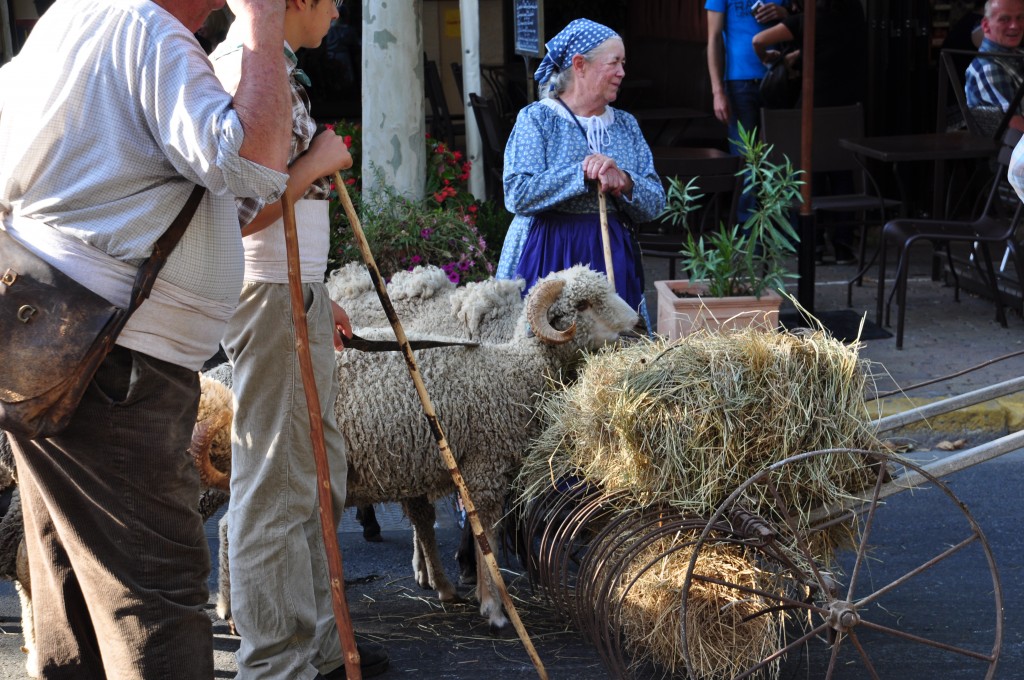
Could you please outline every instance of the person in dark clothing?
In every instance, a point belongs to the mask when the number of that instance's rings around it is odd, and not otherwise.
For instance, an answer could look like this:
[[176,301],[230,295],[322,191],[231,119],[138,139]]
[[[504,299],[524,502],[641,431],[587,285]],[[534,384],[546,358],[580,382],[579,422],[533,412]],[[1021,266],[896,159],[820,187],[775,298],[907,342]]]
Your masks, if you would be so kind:
[[[860,0],[816,0],[815,31],[815,55],[814,106],[841,106],[863,101],[866,79],[864,56],[867,37],[865,16]],[[771,46],[787,42],[802,46],[806,16],[802,11],[780,19],[779,23],[755,35],[752,40],[754,52],[763,63],[770,64],[782,56]],[[785,55],[794,61],[793,68],[800,70],[800,49]],[[800,3],[794,1],[793,5],[799,7]]]
[[[865,54],[867,37],[865,16],[860,0],[816,0],[815,14],[814,87],[813,99],[815,107],[828,107],[852,105],[863,100],[866,85]],[[763,63],[770,64],[780,58],[792,59],[791,68],[801,70],[800,49],[783,56],[771,46],[787,42],[803,45],[806,15],[801,11],[781,20],[778,24],[755,35],[752,40],[754,52]],[[837,223],[826,230],[834,252],[836,264],[851,264],[855,262],[851,215],[835,215]],[[854,193],[853,178],[850,172],[814,173],[813,184],[820,189],[815,193],[836,195]],[[819,259],[824,264],[824,244],[819,251]],[[797,108],[802,104],[802,92],[796,103]],[[800,2],[793,2],[795,7],[802,9]]]

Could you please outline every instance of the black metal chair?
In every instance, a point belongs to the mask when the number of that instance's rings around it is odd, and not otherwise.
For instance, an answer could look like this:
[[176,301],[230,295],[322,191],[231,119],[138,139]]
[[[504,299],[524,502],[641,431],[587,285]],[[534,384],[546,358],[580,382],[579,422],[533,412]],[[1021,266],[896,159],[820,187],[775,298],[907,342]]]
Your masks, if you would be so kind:
[[[993,182],[981,215],[972,220],[896,219],[885,224],[881,234],[879,250],[878,291],[876,303],[876,323],[882,323],[883,302],[885,306],[885,324],[890,325],[891,308],[894,296],[898,307],[896,330],[896,347],[901,350],[903,342],[910,251],[914,245],[923,241],[945,248],[950,272],[954,279],[954,300],[959,301],[959,284],[948,245],[952,243],[964,243],[969,245],[971,263],[990,291],[996,306],[996,318],[1003,327],[1007,326],[1004,300],[993,264],[989,245],[1004,246],[1013,260],[1019,280],[1024,273],[1024,259],[1015,235],[1024,214],[1024,206],[1011,188],[1008,192],[1006,178],[1012,152],[1022,135],[1021,131],[1010,128],[1004,134],[997,159]],[[885,301],[886,257],[889,246],[895,247],[898,257],[893,289]]]
[[696,189],[703,197],[698,220],[691,226],[669,225],[663,222],[654,222],[638,225],[637,237],[644,257],[649,257],[668,260],[668,279],[676,279],[678,261],[684,257],[681,252],[691,228],[703,231],[709,228],[717,227],[720,222],[735,223],[736,219],[737,200],[741,190],[740,178],[737,174],[741,166],[741,158],[715,148],[677,147],[654,147],[652,151],[656,171],[667,186],[668,178],[676,178],[684,185],[692,179]]
[[431,114],[428,121],[430,133],[434,138],[445,141],[449,148],[455,148],[456,137],[465,135],[465,127],[464,116],[453,116],[450,112],[444,93],[443,86],[436,62],[424,58],[424,70],[425,92],[431,110]]
[[505,127],[492,101],[488,98],[475,93],[469,93],[469,99],[480,134],[483,148],[483,156],[485,180],[488,198],[492,198],[502,202],[503,192],[503,170],[505,146],[508,140],[509,132]]
[[[957,117],[972,134],[990,137],[995,140],[1001,139],[1024,97],[1024,81],[1019,85],[1006,111],[993,107],[972,107],[967,104],[965,88],[957,58],[969,58],[991,59],[999,63],[1011,62],[1022,59],[1024,55],[1014,52],[984,52],[944,49],[940,54],[940,68],[938,97],[939,103],[937,108],[939,119],[937,129],[941,131],[949,127],[949,115],[951,111],[957,113]],[[953,92],[957,105],[956,110],[947,105],[948,92]],[[949,87],[944,86],[947,79]],[[1013,69],[1020,68],[1016,64]]]
[[[830,222],[830,226],[860,225],[858,259],[860,270],[850,282],[860,284],[864,270],[871,264],[865,261],[869,227],[883,225],[889,211],[900,210],[901,201],[883,196],[873,178],[860,163],[855,154],[839,146],[839,139],[864,137],[864,114],[860,103],[848,106],[815,108],[813,115],[813,139],[812,172],[849,172],[853,182],[853,193],[812,195],[812,207],[816,214],[827,213],[837,214],[852,213],[857,217],[849,221]],[[797,166],[801,157],[802,111],[798,109],[762,109],[761,135],[765,142],[773,145],[774,161],[779,162],[783,154]]]

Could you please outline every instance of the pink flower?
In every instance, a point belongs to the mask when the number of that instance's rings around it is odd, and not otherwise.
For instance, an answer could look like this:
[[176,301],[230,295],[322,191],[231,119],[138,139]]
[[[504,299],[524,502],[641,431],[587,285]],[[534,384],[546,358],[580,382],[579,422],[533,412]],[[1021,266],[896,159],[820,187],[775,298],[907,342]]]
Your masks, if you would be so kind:
[[418,255],[414,255],[410,258],[410,262],[412,265],[416,265],[422,262],[422,257]]

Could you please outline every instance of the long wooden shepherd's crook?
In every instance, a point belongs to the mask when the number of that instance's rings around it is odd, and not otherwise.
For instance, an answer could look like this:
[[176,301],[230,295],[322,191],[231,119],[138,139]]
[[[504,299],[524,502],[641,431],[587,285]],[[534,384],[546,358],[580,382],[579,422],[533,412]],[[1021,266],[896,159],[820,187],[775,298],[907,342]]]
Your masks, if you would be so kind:
[[332,605],[344,658],[346,677],[352,680],[361,680],[360,658],[355,642],[353,626],[345,598],[342,561],[339,548],[331,500],[331,486],[320,404],[311,359],[308,330],[302,286],[298,243],[295,218],[294,203],[285,192],[281,197],[286,248],[287,266],[292,318],[296,333],[296,349],[299,359],[302,382],[309,415],[310,431],[316,468],[319,515],[328,565],[332,598]]
[[607,203],[605,194],[598,186],[599,217],[600,217],[601,236],[607,277],[613,288],[615,287],[615,281],[607,214]]
[[[450,449],[424,384],[407,337],[394,309],[355,210],[340,173],[335,173],[335,184],[361,253],[383,307],[398,341],[430,427],[445,463],[458,490],[485,563],[498,589],[505,609],[541,678],[547,680],[546,671],[518,615],[504,582],[456,460]],[[486,587],[483,583],[477,585],[481,588]]]

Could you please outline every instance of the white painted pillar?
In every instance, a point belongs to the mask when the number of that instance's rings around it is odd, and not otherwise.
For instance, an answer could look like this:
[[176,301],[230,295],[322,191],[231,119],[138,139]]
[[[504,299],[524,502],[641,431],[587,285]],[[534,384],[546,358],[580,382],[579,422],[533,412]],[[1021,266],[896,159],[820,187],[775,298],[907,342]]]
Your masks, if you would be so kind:
[[372,192],[378,183],[384,182],[405,196],[418,199],[423,197],[426,168],[422,18],[422,0],[363,0],[362,55],[362,172],[363,190]]
[[470,192],[479,200],[483,200],[486,196],[485,178],[484,174],[482,141],[473,110],[469,103],[468,93],[482,95],[480,65],[480,21],[479,0],[460,0],[460,10],[462,53],[463,90],[466,94],[464,104],[466,127],[466,138],[467,154],[471,163],[471,170],[468,184]]

